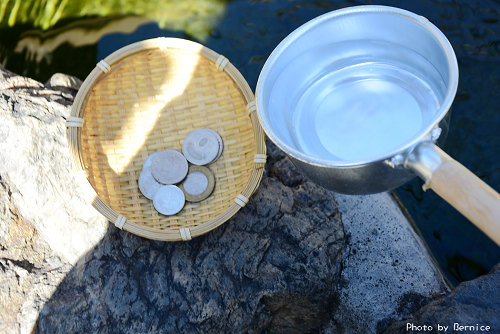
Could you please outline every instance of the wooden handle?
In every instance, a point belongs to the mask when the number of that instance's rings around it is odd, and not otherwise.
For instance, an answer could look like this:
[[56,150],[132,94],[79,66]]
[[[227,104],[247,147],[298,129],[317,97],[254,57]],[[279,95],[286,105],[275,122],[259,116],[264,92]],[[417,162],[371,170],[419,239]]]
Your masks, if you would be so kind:
[[436,146],[435,149],[441,156],[441,163],[437,169],[433,172],[431,177],[424,185],[424,190],[431,189],[455,208],[500,246],[500,195],[493,189],[462,165],[456,161]]

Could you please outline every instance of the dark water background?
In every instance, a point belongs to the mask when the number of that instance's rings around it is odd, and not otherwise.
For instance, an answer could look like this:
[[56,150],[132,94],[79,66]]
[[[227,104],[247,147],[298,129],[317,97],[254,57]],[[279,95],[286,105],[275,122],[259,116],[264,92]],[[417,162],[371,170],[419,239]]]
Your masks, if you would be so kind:
[[[445,33],[454,48],[459,62],[460,79],[457,95],[454,103],[449,133],[444,149],[499,192],[500,189],[500,1],[491,0],[351,1],[327,1],[245,0],[229,1],[209,0],[159,1],[151,0],[137,1],[123,0],[103,1],[87,0],[77,1],[55,0],[1,0],[0,5],[0,62],[9,70],[45,82],[53,73],[62,72],[84,79],[99,60],[123,46],[140,40],[162,36],[185,38],[199,42],[224,55],[240,70],[252,88],[255,87],[259,73],[269,54],[283,38],[300,25],[319,15],[336,9],[363,4],[381,4],[403,8],[426,17]],[[423,193],[420,180],[416,179],[396,191],[443,271],[452,284],[472,279],[489,271],[500,259],[500,249],[456,211],[430,191]]]

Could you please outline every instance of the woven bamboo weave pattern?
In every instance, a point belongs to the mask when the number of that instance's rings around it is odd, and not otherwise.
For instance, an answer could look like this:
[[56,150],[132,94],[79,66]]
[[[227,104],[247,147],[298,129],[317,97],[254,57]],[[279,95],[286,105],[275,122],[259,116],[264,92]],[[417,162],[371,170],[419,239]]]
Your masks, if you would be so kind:
[[[123,229],[149,238],[163,240],[176,240],[187,239],[178,231],[187,228],[190,235],[195,236],[205,233],[226,221],[240,208],[234,201],[239,194],[250,197],[260,182],[263,164],[255,163],[255,155],[265,153],[263,133],[254,114],[248,114],[246,108],[254,97],[238,71],[230,64],[221,69],[216,67],[217,53],[192,42],[167,38],[162,38],[134,44],[120,54],[114,54],[105,59],[111,68],[105,72],[96,69],[90,74],[75,101],[72,115],[83,118],[82,128],[69,128],[70,149],[76,166],[86,171],[87,177],[97,195],[92,204],[114,223],[122,215],[126,220]],[[219,133],[224,143],[224,150],[219,160],[209,166],[216,178],[214,193],[207,199],[198,203],[187,203],[181,212],[173,216],[160,215],[154,208],[152,202],[141,194],[138,187],[138,180],[144,162],[151,153],[165,149],[181,150],[184,138],[192,131],[201,128],[211,128]]]

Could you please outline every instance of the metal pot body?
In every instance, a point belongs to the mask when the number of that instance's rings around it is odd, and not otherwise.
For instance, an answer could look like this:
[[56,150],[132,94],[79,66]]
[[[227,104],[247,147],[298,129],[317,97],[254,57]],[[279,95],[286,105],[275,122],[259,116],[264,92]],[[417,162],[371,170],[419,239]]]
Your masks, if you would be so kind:
[[[341,193],[354,195],[378,193],[394,189],[413,179],[416,175],[414,171],[406,166],[405,162],[407,153],[405,151],[403,154],[394,156],[389,159],[374,161],[363,165],[347,166],[338,166],[316,165],[294,158],[293,155],[289,155],[290,159],[297,168],[305,175],[314,182],[328,189]],[[444,143],[447,133],[450,111],[446,116],[439,124],[440,133],[439,138],[435,138],[434,142],[438,145]]]
[[402,185],[414,177],[414,173],[407,169],[402,168],[394,169],[382,161],[372,163],[359,166],[338,167],[324,166],[317,166],[309,164],[297,159],[290,157],[295,166],[301,170],[306,176],[314,182],[330,190],[346,194],[368,194],[386,191]]
[[407,162],[412,152],[422,143],[442,142],[448,127],[449,112],[458,84],[458,66],[452,47],[444,35],[425,18],[404,10],[383,6],[358,6],[330,12],[308,22],[290,34],[276,47],[261,71],[256,90],[256,103],[260,121],[268,137],[289,156],[296,166],[315,182],[334,191],[350,194],[362,194],[382,192],[399,186],[416,176]]

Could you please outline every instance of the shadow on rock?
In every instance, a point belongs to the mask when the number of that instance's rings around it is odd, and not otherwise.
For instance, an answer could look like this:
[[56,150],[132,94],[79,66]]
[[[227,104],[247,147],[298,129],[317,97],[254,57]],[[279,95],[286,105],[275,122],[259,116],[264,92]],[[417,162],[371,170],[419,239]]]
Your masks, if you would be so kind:
[[[344,236],[340,216],[332,194],[307,181],[288,188],[277,176],[281,171],[273,167],[273,176],[265,176],[260,187],[246,207],[221,227],[207,234],[187,242],[166,243],[147,240],[117,229],[111,225],[104,239],[73,268],[41,311],[36,326],[37,332],[63,333],[74,332],[157,332],[208,333],[276,332],[303,333],[318,330],[329,321],[337,304],[335,287],[340,277],[341,258],[344,247]],[[289,171],[283,171],[280,177],[286,179]]]

